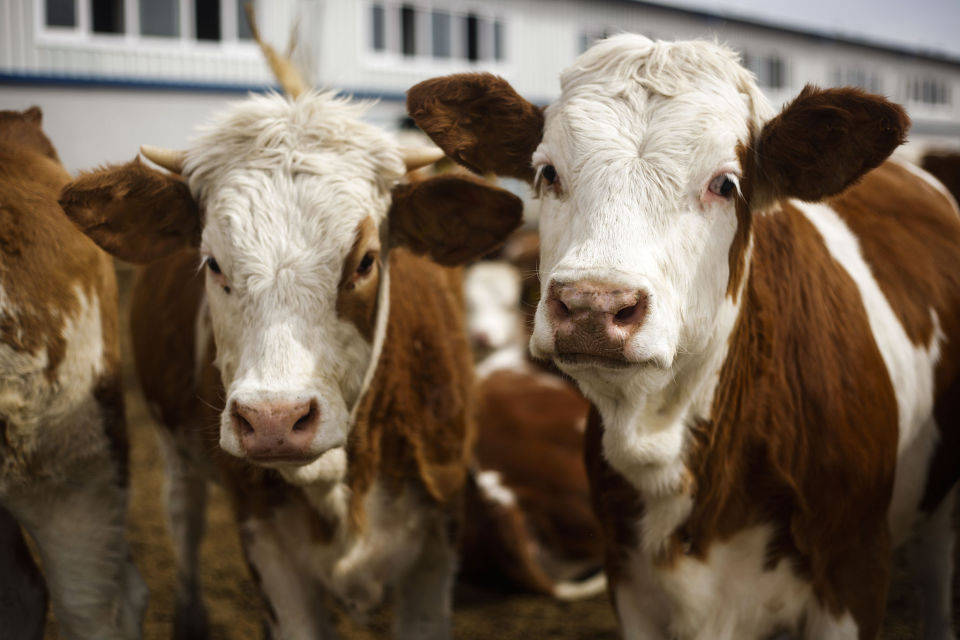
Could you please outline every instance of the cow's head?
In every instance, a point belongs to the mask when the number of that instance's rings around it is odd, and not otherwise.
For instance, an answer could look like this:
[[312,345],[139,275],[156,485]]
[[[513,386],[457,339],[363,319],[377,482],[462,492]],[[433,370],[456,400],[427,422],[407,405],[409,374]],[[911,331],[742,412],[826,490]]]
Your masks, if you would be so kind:
[[136,161],[82,175],[63,191],[61,202],[71,219],[103,248],[122,259],[142,264],[192,245],[199,250],[198,269],[203,269],[225,399],[220,428],[220,445],[225,451],[263,465],[277,466],[301,481],[313,479],[331,459],[341,457],[351,423],[350,414],[370,373],[386,329],[387,251],[402,245],[446,265],[459,264],[494,249],[521,220],[521,203],[515,196],[472,178],[442,176],[413,182],[403,179],[409,167],[421,164],[382,131],[362,121],[360,107],[328,94],[306,93],[293,100],[275,94],[249,98],[224,112],[189,149],[180,154],[145,148],[144,153],[175,172],[166,174]]
[[628,33],[596,44],[561,75],[561,98],[542,111],[523,99],[502,79],[486,74],[468,74],[435,79],[419,84],[408,93],[408,108],[415,121],[451,156],[472,170],[514,176],[531,181],[541,201],[541,297],[530,347],[535,356],[552,358],[594,397],[621,394],[628,389],[659,389],[681,374],[677,369],[718,342],[718,321],[733,322],[725,307],[735,306],[749,263],[752,215],[787,196],[815,201],[840,191],[879,163],[903,140],[908,121],[901,107],[854,89],[820,90],[808,87],[777,116],[733,51],[711,42],[656,42]]

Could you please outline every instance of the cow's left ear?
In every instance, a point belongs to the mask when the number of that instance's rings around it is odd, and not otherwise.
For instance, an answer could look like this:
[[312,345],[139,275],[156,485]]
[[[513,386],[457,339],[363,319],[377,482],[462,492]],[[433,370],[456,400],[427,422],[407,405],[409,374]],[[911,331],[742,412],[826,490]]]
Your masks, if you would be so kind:
[[393,192],[393,200],[389,216],[390,240],[391,246],[404,246],[417,253],[425,254],[440,264],[449,266],[460,265],[483,256],[501,245],[522,220],[523,201],[510,192],[490,185],[479,179],[463,176],[443,175],[414,183],[397,185]]
[[808,84],[796,99],[765,125],[753,141],[754,177],[756,181],[753,191],[776,199],[792,197],[807,201],[818,201],[841,192],[868,171],[880,165],[896,147],[903,143],[911,122],[902,107],[879,96],[850,87],[821,90]]

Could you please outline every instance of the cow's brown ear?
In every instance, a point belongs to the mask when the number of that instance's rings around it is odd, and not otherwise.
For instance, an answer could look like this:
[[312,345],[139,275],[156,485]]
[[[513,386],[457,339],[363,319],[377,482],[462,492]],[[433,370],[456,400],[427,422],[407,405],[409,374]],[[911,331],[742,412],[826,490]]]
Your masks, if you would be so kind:
[[35,105],[22,112],[26,120],[39,128],[42,126],[42,118],[43,116],[41,108]]
[[102,248],[113,255],[126,261],[143,264],[170,254],[186,246],[199,244],[201,225],[198,207],[184,181],[177,176],[148,168],[136,159],[126,164],[108,167],[82,174],[64,187],[60,199],[61,206],[74,223]]
[[460,265],[480,257],[497,248],[522,221],[522,201],[510,192],[490,185],[476,178],[461,176],[443,175],[414,183],[398,185],[394,190],[389,222],[391,246],[404,246],[417,253],[425,254],[438,263],[449,266]]
[[762,128],[754,143],[757,185],[771,198],[795,197],[805,201],[818,201],[842,191],[868,171],[880,165],[896,147],[903,143],[911,122],[902,107],[876,95],[869,94],[857,88],[840,88],[821,90],[808,84],[798,96]]
[[446,154],[474,172],[483,174],[490,173],[532,181],[534,174],[531,164],[531,158],[542,137],[544,121],[542,110],[521,97],[504,79],[488,73],[468,73],[431,79],[417,84],[407,92],[407,110],[415,122]]

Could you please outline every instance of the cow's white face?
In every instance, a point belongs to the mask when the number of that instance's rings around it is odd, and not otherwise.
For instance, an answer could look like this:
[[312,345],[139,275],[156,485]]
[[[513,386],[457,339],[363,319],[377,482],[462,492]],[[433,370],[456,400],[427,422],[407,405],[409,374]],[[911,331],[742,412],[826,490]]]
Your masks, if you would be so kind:
[[506,261],[496,260],[480,262],[466,269],[464,275],[464,295],[469,333],[474,350],[481,355],[512,345],[523,344],[523,320],[520,307],[521,291],[521,274],[516,267]]
[[332,99],[289,102],[277,95],[245,101],[218,121],[187,155],[184,173],[204,215],[201,250],[206,276],[206,294],[217,347],[217,362],[226,394],[219,441],[225,451],[266,465],[299,466],[346,444],[350,411],[358,397],[371,359],[381,267],[380,226],[388,214],[391,190],[405,171],[397,145],[378,129],[360,122],[357,108]]
[[663,386],[675,375],[670,370],[680,355],[702,352],[715,332],[716,316],[727,295],[730,249],[738,227],[736,207],[741,171],[737,148],[747,142],[760,95],[748,73],[741,68],[732,52],[709,43],[653,43],[641,36],[625,35],[609,39],[589,50],[562,76],[563,96],[547,109],[543,139],[533,156],[541,202],[541,302],[537,310],[531,348],[535,356],[552,358],[583,385],[605,395],[616,391],[619,382],[642,379],[647,389]]

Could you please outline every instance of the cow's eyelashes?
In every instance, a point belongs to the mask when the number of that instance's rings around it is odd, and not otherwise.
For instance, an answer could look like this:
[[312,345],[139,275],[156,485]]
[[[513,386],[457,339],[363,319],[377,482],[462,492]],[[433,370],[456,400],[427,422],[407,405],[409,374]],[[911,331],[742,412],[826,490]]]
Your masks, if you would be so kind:
[[369,250],[363,257],[357,267],[356,270],[357,275],[364,276],[370,273],[375,261],[375,253]]

